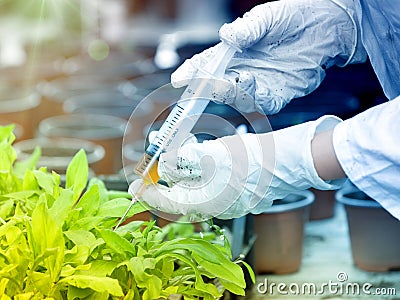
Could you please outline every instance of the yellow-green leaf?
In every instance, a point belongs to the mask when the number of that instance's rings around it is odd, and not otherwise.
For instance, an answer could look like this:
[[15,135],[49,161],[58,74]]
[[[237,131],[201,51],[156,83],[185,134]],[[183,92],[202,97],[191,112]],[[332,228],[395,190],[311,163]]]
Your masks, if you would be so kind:
[[131,257],[135,255],[136,251],[134,247],[130,242],[111,230],[105,229],[101,230],[99,230],[100,233],[107,246],[114,250],[116,253],[120,253],[121,254],[125,257],[127,258]]
[[88,164],[86,155],[84,149],[80,149],[75,155],[71,161],[67,168],[66,175],[66,189],[72,189],[74,193],[74,199],[76,200],[80,197],[83,190],[86,187],[88,178]]
[[84,289],[88,288],[101,293],[106,292],[112,295],[117,296],[123,296],[122,290],[117,280],[112,278],[106,277],[100,277],[81,275],[74,275],[61,279],[57,284],[62,285],[67,284],[79,288]]
[[49,213],[53,219],[60,228],[63,226],[65,220],[74,204],[73,192],[69,190],[62,190],[59,197],[56,199],[52,206],[49,210]]
[[98,209],[99,208],[100,198],[99,186],[97,185],[91,185],[87,190],[82,196],[76,206],[76,209],[80,209],[80,218],[89,217],[94,216]]
[[64,258],[64,240],[61,228],[57,224],[51,217],[48,212],[48,209],[43,202],[34,209],[32,214],[31,229],[32,238],[31,242],[31,246],[33,249],[36,257],[43,255],[50,249],[57,249],[54,255],[50,255],[43,260],[47,269],[53,282],[57,281],[61,270]]
[[30,281],[32,285],[44,295],[48,295],[52,285],[52,281],[49,274],[42,273],[38,272],[33,272],[28,275],[28,281]]

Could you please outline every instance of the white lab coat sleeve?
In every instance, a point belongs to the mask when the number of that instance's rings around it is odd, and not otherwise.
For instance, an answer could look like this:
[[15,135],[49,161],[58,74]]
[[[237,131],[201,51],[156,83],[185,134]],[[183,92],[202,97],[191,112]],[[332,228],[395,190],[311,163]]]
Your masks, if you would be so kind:
[[369,109],[337,125],[334,130],[333,137],[333,142],[336,155],[344,171],[348,177],[358,188],[377,201],[388,211],[395,217],[400,220],[400,96],[393,100]]

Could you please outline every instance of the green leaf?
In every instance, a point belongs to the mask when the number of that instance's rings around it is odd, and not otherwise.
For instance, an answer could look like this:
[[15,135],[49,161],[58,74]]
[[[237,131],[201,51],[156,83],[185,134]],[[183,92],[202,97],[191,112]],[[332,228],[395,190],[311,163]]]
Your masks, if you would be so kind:
[[0,217],[3,219],[8,219],[8,218],[12,213],[14,209],[14,201],[10,199],[11,200],[3,201],[1,202],[0,207]]
[[109,200],[108,193],[108,191],[106,187],[104,182],[100,179],[96,177],[92,177],[89,182],[88,187],[89,188],[94,185],[97,185],[99,189],[99,193],[100,197],[99,196],[100,204]]
[[35,257],[38,257],[45,254],[49,249],[56,249],[56,253],[44,259],[45,266],[49,272],[51,279],[53,282],[57,281],[62,267],[64,256],[64,240],[61,229],[48,213],[48,210],[44,203],[40,203],[34,210],[32,214],[31,229],[31,238],[30,243],[34,251]]
[[39,191],[31,190],[25,190],[21,191],[17,191],[13,193],[11,193],[4,195],[3,196],[7,198],[24,201],[25,200],[36,194]]
[[75,246],[70,250],[65,250],[64,261],[66,263],[71,265],[75,267],[85,264],[89,256],[90,252],[90,248],[87,246]]
[[0,171],[3,172],[9,172],[12,168],[13,164],[16,159],[16,154],[15,150],[11,146],[15,139],[15,135],[13,133],[14,125],[10,125],[8,126],[0,126]]
[[79,219],[77,221],[70,225],[70,230],[85,230],[89,231],[93,229],[98,226],[102,221],[104,218],[105,217],[96,216],[94,217],[87,217]]
[[77,269],[68,264],[64,264],[64,265],[61,270],[60,275],[60,277],[66,277],[70,276],[74,274],[76,270]]
[[161,279],[154,275],[151,275],[147,280],[146,284],[146,288],[143,294],[143,299],[147,300],[158,299],[159,299],[160,295],[161,295],[162,283]]
[[52,178],[51,174],[43,172],[44,171],[35,170],[33,171],[32,171],[36,179],[38,184],[41,188],[45,190],[45,192],[49,194],[49,195],[53,195],[53,189],[55,185],[53,181],[53,176]]
[[132,201],[124,198],[116,198],[106,202],[101,205],[97,213],[98,216],[105,216],[118,218],[121,217],[129,206],[131,202]]
[[[229,261],[222,261],[219,263],[214,263],[207,260],[193,252],[192,255],[199,265],[212,274],[217,277],[226,281],[234,284],[241,288],[245,288],[246,284],[242,270],[239,265]],[[237,276],[240,274],[242,276]]]
[[220,278],[218,279],[220,282],[228,291],[229,291],[236,295],[245,296],[245,292],[244,288],[237,285],[229,281],[224,280]]
[[135,247],[129,242],[125,239],[120,236],[116,233],[110,230],[106,229],[100,229],[99,232],[101,236],[107,245],[109,247],[114,251],[117,253],[122,254],[125,258],[129,258],[135,255],[136,253]]
[[172,259],[168,258],[163,258],[165,259],[162,259],[161,271],[165,278],[171,278],[172,274],[174,270],[174,262]]
[[111,200],[117,198],[121,198],[132,199],[132,195],[130,194],[126,191],[108,190],[107,193],[108,199]]
[[91,262],[90,267],[88,270],[81,270],[77,271],[77,274],[84,275],[90,275],[99,277],[103,277],[110,276],[115,269],[119,264],[119,262],[115,261],[97,260],[95,260]]
[[52,281],[50,275],[48,274],[37,272],[32,272],[28,275],[28,279],[34,287],[40,291],[43,295],[48,295],[52,285]]
[[127,233],[131,233],[131,234],[135,233],[139,233],[140,236],[142,236],[141,232],[138,232],[145,226],[147,226],[148,222],[146,221],[132,221],[120,227],[115,231],[118,233],[122,236],[123,236]]
[[222,293],[218,291],[218,290],[215,285],[208,283],[204,283],[203,278],[202,280],[201,274],[195,263],[189,258],[184,255],[177,253],[171,252],[167,252],[162,254],[160,258],[169,257],[173,258],[182,263],[184,263],[192,269],[196,279],[195,282],[195,287],[200,291],[212,296],[217,297],[223,296],[222,295]]
[[66,189],[72,189],[74,193],[74,199],[76,200],[80,197],[83,190],[86,187],[88,178],[88,164],[86,155],[84,149],[80,149],[74,156],[67,168],[66,175]]
[[11,245],[16,244],[19,240],[21,236],[22,238],[22,233],[21,229],[16,226],[12,226],[10,227],[9,227],[6,233],[6,241],[7,245]]
[[25,174],[27,170],[34,170],[39,160],[41,155],[41,151],[40,147],[36,147],[30,156],[30,157],[23,161],[17,161],[14,165],[14,172],[19,178],[23,179]]
[[2,237],[6,235],[10,229],[12,227],[16,225],[16,221],[13,219],[11,219],[11,220],[0,226],[0,237]]
[[177,239],[163,243],[158,250],[156,255],[164,251],[172,251],[177,249],[181,249],[190,251],[196,253],[200,257],[211,262],[216,263],[230,262],[230,260],[224,255],[221,252],[216,246],[208,242],[201,239],[187,238],[183,238],[181,239]]
[[4,298],[5,294],[5,290],[9,281],[10,280],[6,278],[2,278],[0,282],[0,294],[1,298],[0,299]]
[[80,214],[80,218],[86,217],[93,216],[95,215],[99,207],[100,201],[100,193],[99,186],[97,185],[91,185],[93,186],[89,186],[85,193],[82,196],[76,206],[76,209],[81,209]]
[[253,283],[257,282],[256,281],[256,279],[254,271],[250,265],[246,262],[244,261],[240,261],[246,268],[248,272]]
[[60,228],[62,227],[70,211],[74,204],[73,193],[72,191],[68,190],[62,190],[60,195],[55,201],[52,206],[49,210],[49,214]]
[[112,295],[120,297],[124,295],[118,281],[118,280],[107,277],[101,277],[81,275],[73,275],[62,279],[58,283],[58,285],[62,285],[66,284],[72,286],[82,289],[88,288],[94,291],[102,293],[106,292]]
[[33,295],[34,297],[34,292],[26,292],[28,293],[24,293],[16,295],[15,294],[14,300],[28,300],[32,299]]
[[71,230],[63,232],[65,233],[63,234],[76,245],[78,246],[82,246],[82,245],[86,246],[90,248],[94,245],[96,244],[96,238],[94,234],[89,231],[83,230]]
[[3,141],[3,140],[11,144],[15,139],[15,135],[13,133],[14,128],[15,130],[15,125],[11,124],[10,125],[2,126],[0,126],[0,140]]
[[138,256],[139,257],[133,257],[129,260],[129,264],[128,265],[135,277],[135,280],[143,286],[143,282],[145,284],[150,276],[146,271],[147,270],[151,270],[155,268],[156,264],[156,260],[153,258],[146,258]]
[[33,172],[34,171],[27,170],[24,175],[23,181],[23,185],[22,189],[25,190],[30,190],[38,192],[39,188],[36,178]]
[[72,299],[70,300],[77,299],[88,299],[86,298],[95,292],[91,289],[87,288],[86,289],[78,288],[74,286],[70,285],[67,290],[67,299]]

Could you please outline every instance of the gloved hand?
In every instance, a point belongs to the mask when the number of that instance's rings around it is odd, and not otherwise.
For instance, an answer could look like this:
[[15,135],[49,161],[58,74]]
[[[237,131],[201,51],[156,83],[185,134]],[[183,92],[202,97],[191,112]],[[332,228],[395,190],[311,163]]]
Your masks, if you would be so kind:
[[[231,103],[244,113],[257,110],[270,114],[276,113],[288,103],[291,99],[307,95],[317,88],[325,77],[325,70],[334,65],[344,66],[350,63],[364,62],[366,58],[366,53],[361,43],[358,26],[354,14],[354,0],[281,0],[256,6],[241,18],[222,26],[219,33],[221,39],[238,48],[243,50],[242,54],[237,52],[228,67],[224,78],[230,82],[229,89],[215,91],[215,99],[225,103]],[[202,52],[185,61],[171,76],[171,82],[174,87],[183,87],[196,74],[196,70],[204,66],[215,53],[217,45]]]
[[[271,205],[273,200],[280,199],[297,190],[304,190],[312,187],[323,190],[339,188],[341,181],[326,182],[319,178],[314,166],[311,151],[311,142],[316,132],[323,131],[333,128],[339,121],[336,117],[325,116],[317,120],[290,127],[277,131],[264,134],[251,134],[235,135],[201,143],[195,143],[187,144],[176,150],[162,154],[159,160],[158,172],[163,180],[169,183],[172,187],[167,187],[159,185],[149,185],[142,196],[142,200],[154,208],[168,213],[185,214],[197,214],[205,218],[214,217],[225,219],[235,218],[250,213],[262,213]],[[131,194],[136,193],[141,184],[141,180],[136,180],[130,186],[129,190]]]

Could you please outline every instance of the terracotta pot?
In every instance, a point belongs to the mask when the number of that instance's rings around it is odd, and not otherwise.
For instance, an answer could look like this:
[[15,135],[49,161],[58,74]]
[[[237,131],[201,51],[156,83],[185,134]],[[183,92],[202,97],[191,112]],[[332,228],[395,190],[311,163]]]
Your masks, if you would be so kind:
[[125,89],[129,89],[129,82],[125,80],[117,79],[110,81],[105,80],[100,74],[64,77],[49,81],[45,81],[38,84],[37,89],[42,96],[43,100],[39,110],[40,119],[44,119],[53,116],[64,114],[63,105],[68,98],[93,92],[118,91]]
[[48,171],[54,171],[61,175],[65,175],[68,165],[75,154],[81,149],[85,150],[91,175],[94,176],[94,170],[96,166],[104,157],[104,149],[102,146],[83,140],[62,139],[56,140],[51,140],[44,138],[37,138],[35,139],[24,140],[14,144],[15,149],[19,160],[25,160],[32,154],[36,147],[41,147],[41,155],[37,165],[37,167],[47,167]]
[[142,134],[143,128],[150,120],[149,116],[152,112],[153,108],[153,104],[150,102],[141,102],[143,97],[130,90],[107,90],[87,93],[69,98],[63,103],[63,111],[70,114],[91,114],[110,115],[122,118],[129,121],[129,124],[132,129],[124,138],[124,143],[136,141],[143,138]]
[[15,85],[19,87],[29,85],[34,85],[42,81],[47,80],[52,80],[62,76],[62,72],[57,69],[57,61],[39,61],[35,58],[33,58],[25,64],[20,66],[12,67],[2,68],[0,72],[0,79],[3,82],[8,82]]
[[62,67],[65,73],[74,76],[83,76],[100,75],[104,80],[111,81],[115,81],[115,79],[130,79],[135,78],[143,74],[147,74],[155,71],[156,69],[152,60],[147,58],[145,54],[137,49],[130,51],[126,49],[120,51],[115,48],[114,47],[103,60],[95,60],[86,52],[70,57],[64,61]]
[[377,272],[384,272],[392,270],[400,270],[400,221],[395,218],[390,214],[377,202],[366,195],[355,187],[349,187],[339,190],[336,194],[336,198],[338,202],[343,204],[345,208],[347,216],[352,254],[355,265],[362,270]]
[[272,206],[264,213],[258,215],[254,215],[254,232],[257,238],[254,245],[255,272],[259,274],[264,273],[284,274],[298,271],[301,265],[303,244],[304,226],[308,219],[309,215],[309,208],[314,200],[314,195],[309,191],[304,191],[290,195],[282,200],[276,200]]
[[77,113],[100,114],[113,115],[128,120],[133,112],[136,108],[140,110],[140,114],[145,116],[151,112],[152,108],[151,104],[141,105],[137,107],[143,97],[134,93],[130,94],[129,91],[115,90],[103,90],[101,91],[95,91],[71,97],[65,100],[63,104],[63,108],[64,112],[72,114]]
[[310,207],[310,211],[309,220],[319,220],[331,218],[334,216],[334,210],[336,201],[335,200],[335,191],[325,191],[317,190],[312,188],[309,190],[315,194],[315,200]]
[[126,120],[113,116],[106,115],[73,114],[48,118],[40,122],[39,127],[39,135],[53,139],[57,139],[61,137],[66,138],[76,138],[91,141],[104,147],[105,151],[105,158],[97,164],[95,168],[96,174],[111,174],[115,173],[122,168],[122,142],[125,130],[129,130]]
[[31,89],[26,90],[13,88],[10,86],[0,90],[0,120],[7,120],[8,122],[17,124],[22,127],[22,132],[19,139],[28,139],[34,136],[37,124],[36,112],[41,100],[40,96]]

